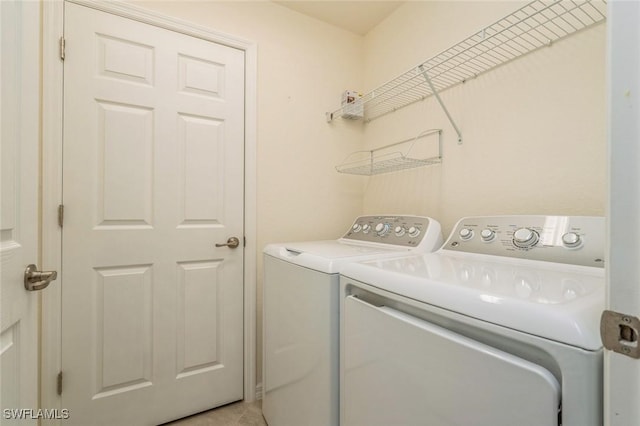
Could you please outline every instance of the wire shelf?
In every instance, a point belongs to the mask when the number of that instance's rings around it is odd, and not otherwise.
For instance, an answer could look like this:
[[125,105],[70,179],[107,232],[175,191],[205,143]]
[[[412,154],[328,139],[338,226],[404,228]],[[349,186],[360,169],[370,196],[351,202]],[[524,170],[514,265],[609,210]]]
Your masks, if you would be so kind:
[[[442,159],[441,152],[441,129],[432,129],[420,133],[415,137],[376,149],[367,151],[358,151],[353,153],[346,158],[342,164],[336,166],[336,170],[341,173],[369,176],[441,163]],[[417,140],[434,134],[438,134],[438,155],[427,158],[416,158],[412,151]],[[401,145],[406,145],[404,150],[391,151],[388,149]]]
[[[426,98],[437,93],[468,80],[538,49],[544,47],[575,33],[598,24],[606,20],[606,0],[588,0],[584,1],[566,0],[547,1],[535,0],[455,45],[447,49],[356,100],[364,109],[364,120],[369,121]],[[331,113],[327,113],[327,121],[343,116],[341,108]],[[426,79],[427,75],[432,84]]]

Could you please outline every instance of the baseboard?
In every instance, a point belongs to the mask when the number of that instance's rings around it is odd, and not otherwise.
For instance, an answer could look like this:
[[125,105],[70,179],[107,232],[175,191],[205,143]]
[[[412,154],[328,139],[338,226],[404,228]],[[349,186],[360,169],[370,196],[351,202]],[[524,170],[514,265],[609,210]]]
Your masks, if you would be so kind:
[[260,383],[256,385],[256,387],[255,396],[256,400],[261,400],[263,395],[262,394],[262,383]]

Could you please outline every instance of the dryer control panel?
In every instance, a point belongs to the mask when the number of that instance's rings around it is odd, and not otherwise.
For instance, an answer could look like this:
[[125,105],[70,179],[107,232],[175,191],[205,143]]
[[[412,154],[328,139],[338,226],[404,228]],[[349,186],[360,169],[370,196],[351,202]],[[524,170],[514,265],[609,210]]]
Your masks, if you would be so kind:
[[605,217],[569,216],[546,216],[518,215],[516,216],[503,216],[469,217],[459,220],[444,246],[443,250],[483,254],[560,263],[599,267],[604,267],[605,235]]
[[411,249],[422,247],[426,244],[430,247],[429,251],[442,244],[441,228],[439,223],[431,218],[423,216],[397,215],[373,215],[358,217],[342,239],[350,242],[359,241],[359,242],[388,244]]

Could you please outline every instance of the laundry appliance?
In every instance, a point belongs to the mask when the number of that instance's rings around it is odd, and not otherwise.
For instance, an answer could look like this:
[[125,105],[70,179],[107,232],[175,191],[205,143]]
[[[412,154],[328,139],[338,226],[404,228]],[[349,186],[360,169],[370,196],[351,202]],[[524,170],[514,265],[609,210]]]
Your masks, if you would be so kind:
[[271,244],[264,249],[263,320],[263,414],[269,426],[333,426],[339,424],[339,271],[350,262],[401,256],[413,253],[434,251],[443,244],[440,224],[431,218],[418,216],[377,215],[358,217],[344,236],[336,240]]
[[450,426],[455,425],[492,426],[602,426],[602,345],[599,333],[599,320],[605,305],[604,255],[605,241],[605,220],[600,217],[534,216],[498,216],[494,217],[471,217],[460,220],[441,249],[430,254],[352,263],[343,268],[340,287],[341,307],[341,422],[343,426],[404,425]]

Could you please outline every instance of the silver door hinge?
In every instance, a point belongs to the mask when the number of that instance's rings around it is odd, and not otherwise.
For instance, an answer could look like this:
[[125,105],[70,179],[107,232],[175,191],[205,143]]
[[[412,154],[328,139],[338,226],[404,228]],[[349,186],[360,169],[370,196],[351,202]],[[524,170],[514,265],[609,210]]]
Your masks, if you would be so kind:
[[58,224],[62,229],[64,222],[64,205],[60,204],[58,208]]
[[62,371],[60,371],[57,376],[57,395],[61,395],[62,393],[62,385],[63,375]]
[[59,53],[60,59],[64,61],[65,57],[65,44],[66,42],[64,37],[60,37],[59,42]]
[[606,349],[640,360],[640,346],[638,341],[640,330],[640,319],[631,315],[606,310],[602,313],[600,325],[600,332],[603,345]]

